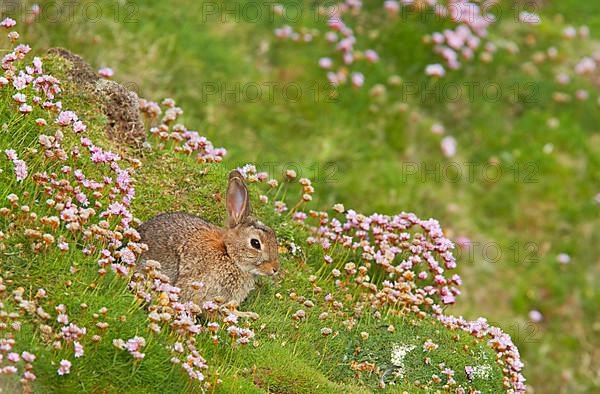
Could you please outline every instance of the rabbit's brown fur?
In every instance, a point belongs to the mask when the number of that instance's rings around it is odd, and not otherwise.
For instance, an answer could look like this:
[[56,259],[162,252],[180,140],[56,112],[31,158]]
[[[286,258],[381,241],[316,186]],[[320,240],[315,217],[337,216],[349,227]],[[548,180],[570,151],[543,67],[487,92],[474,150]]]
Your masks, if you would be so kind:
[[[182,212],[161,214],[142,224],[138,229],[144,243],[148,244],[148,251],[142,255],[142,261],[155,260],[161,263],[162,271],[170,278],[172,283],[182,289],[181,295],[182,301],[192,301],[199,303],[210,300],[220,299],[226,302],[241,303],[253,288],[256,275],[274,275],[279,269],[276,235],[273,230],[250,216],[250,208],[247,189],[239,172],[234,171],[230,172],[226,203],[228,213],[227,228],[222,228],[212,224],[199,217]],[[198,290],[194,290],[192,282],[202,282],[203,286]]]

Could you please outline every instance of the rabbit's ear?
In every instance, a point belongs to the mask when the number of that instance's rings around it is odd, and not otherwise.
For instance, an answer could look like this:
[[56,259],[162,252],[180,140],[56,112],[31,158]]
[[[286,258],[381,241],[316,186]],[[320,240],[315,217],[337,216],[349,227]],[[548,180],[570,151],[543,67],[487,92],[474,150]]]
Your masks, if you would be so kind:
[[227,198],[226,203],[228,216],[227,220],[227,224],[231,229],[244,221],[249,215],[251,210],[250,207],[250,203],[247,189],[242,176],[240,172],[236,170],[230,172],[229,177],[229,182],[227,192]]

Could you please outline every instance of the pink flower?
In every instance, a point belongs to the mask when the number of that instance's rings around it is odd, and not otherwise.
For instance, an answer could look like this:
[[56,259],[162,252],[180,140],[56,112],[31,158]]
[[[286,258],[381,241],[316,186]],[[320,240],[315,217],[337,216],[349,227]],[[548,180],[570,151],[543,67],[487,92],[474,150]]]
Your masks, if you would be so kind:
[[328,72],[326,75],[328,80],[330,84],[334,86],[338,86],[340,83],[340,79],[336,73],[332,72]]
[[107,79],[111,78],[114,74],[113,70],[111,68],[105,67],[98,70],[98,74],[102,77]]
[[442,296],[442,302],[445,304],[451,304],[455,303],[456,299],[455,299],[454,295],[450,294],[447,294]]
[[19,371],[18,370],[15,366],[6,366],[0,370],[0,372],[7,375],[15,374]]
[[16,154],[15,150],[11,149],[9,149],[4,151],[6,155],[9,160],[14,161],[18,159],[17,155]]
[[33,70],[33,74],[40,74],[43,72],[42,68],[43,64],[42,60],[38,57],[34,57],[32,63],[34,67]]
[[577,35],[577,30],[572,26],[567,26],[563,31],[563,36],[568,39],[572,39],[576,37]]
[[375,63],[379,61],[379,57],[377,53],[373,50],[369,49],[365,51],[365,57],[367,61],[371,63]]
[[232,324],[236,324],[238,322],[238,318],[237,316],[233,314],[229,314],[228,316],[223,319],[223,322]]
[[448,137],[443,138],[441,142],[441,148],[444,155],[449,158],[454,156],[456,153],[457,147],[457,143],[454,137],[450,136],[446,136]]
[[571,79],[569,75],[565,73],[561,73],[555,76],[557,77],[555,78],[558,83],[562,85],[568,85],[566,84],[570,83]]
[[61,111],[55,122],[61,126],[66,126],[78,120],[78,118],[76,114],[72,111]]
[[33,110],[32,106],[27,104],[23,104],[19,106],[19,112],[20,112],[24,114],[31,113]]
[[436,123],[431,126],[431,132],[435,134],[440,135],[444,133],[445,129],[443,125],[439,123]]
[[13,100],[14,100],[18,103],[23,104],[21,103],[25,103],[27,98],[25,94],[21,93],[17,93],[12,96]]
[[433,42],[434,43],[440,45],[445,42],[445,37],[442,33],[438,32],[434,32],[431,37]]
[[27,177],[28,173],[28,169],[26,163],[22,160],[18,159],[15,151],[11,149],[5,151],[5,155],[6,153],[7,158],[13,162],[16,178],[19,182],[23,180]]
[[275,201],[274,205],[275,207],[275,211],[280,214],[284,212],[288,209],[285,203],[281,201]]
[[70,369],[72,365],[70,361],[64,359],[60,361],[60,366],[57,371],[58,375],[62,376],[70,373]]
[[24,351],[21,355],[22,359],[27,362],[29,363],[33,363],[35,361],[36,357],[35,355],[30,353],[26,351]]
[[337,48],[339,50],[343,52],[351,52],[352,49],[355,42],[356,41],[354,37],[348,37],[343,39],[338,43]]
[[429,339],[423,344],[423,351],[428,352],[430,352],[439,348],[439,347],[440,346]]
[[121,264],[118,264],[115,263],[111,264],[111,269],[117,274],[121,276],[127,276],[129,273],[127,267]]
[[530,320],[535,323],[541,322],[543,320],[543,316],[541,312],[537,310],[531,310],[528,315]]
[[21,90],[27,87],[31,77],[21,71],[18,76],[13,79],[13,85],[17,90]]
[[443,372],[441,373],[447,375],[449,377],[454,376],[454,372],[455,373],[453,370],[449,368],[446,368],[440,372]]
[[444,67],[440,64],[431,64],[427,66],[426,65],[425,73],[427,76],[442,77],[445,75],[445,71]]
[[293,220],[297,222],[304,222],[305,219],[306,221],[307,215],[307,214],[303,212],[299,211],[293,214]]
[[36,375],[30,371],[25,371],[23,374],[23,378],[28,381],[34,381],[36,379]]
[[468,380],[473,380],[474,378],[474,368],[471,366],[465,366],[464,370]]
[[207,311],[211,312],[217,310],[218,308],[217,304],[212,301],[207,301],[203,303],[202,308]]
[[7,28],[10,28],[15,26],[16,25],[16,21],[13,19],[8,17],[6,18],[0,22],[0,26]]
[[291,36],[293,32],[292,28],[290,26],[286,25],[280,28],[276,28],[274,31],[275,36],[279,38],[287,38]]
[[146,344],[146,340],[142,337],[136,336],[136,337],[129,339],[125,345],[125,347],[132,356],[136,359],[143,359],[145,356],[145,354],[140,352],[140,351]]
[[575,94],[575,97],[580,101],[584,101],[588,99],[589,98],[589,94],[586,90],[582,89],[578,89]]
[[292,318],[295,320],[301,320],[305,318],[306,316],[305,310],[299,309],[292,315]]
[[19,361],[20,359],[20,357],[18,353],[12,352],[8,354],[7,359],[11,362],[15,363]]
[[362,73],[358,72],[354,72],[351,76],[352,84],[353,86],[358,88],[363,86],[364,84],[364,76]]
[[397,1],[393,0],[386,0],[384,3],[384,8],[386,12],[390,15],[397,15],[399,11],[400,7],[399,3]]
[[121,350],[124,350],[126,346],[126,342],[119,338],[117,339],[113,339],[112,344],[113,342],[113,346]]
[[327,327],[323,327],[320,331],[323,336],[329,336],[333,332],[331,328]]
[[320,59],[319,60],[319,66],[324,69],[329,69],[332,67],[333,63],[330,57],[324,57]]
[[[56,94],[61,93],[60,81],[54,77],[47,75],[43,75],[36,78],[33,82],[33,86],[35,90],[39,92],[43,92],[49,100],[53,100]],[[42,105],[51,108],[54,106],[59,110],[62,106],[61,102],[53,103],[48,101]]]
[[557,255],[557,261],[561,264],[569,264],[571,261],[571,256],[565,253],[559,253],[561,254]]
[[122,250],[121,248],[120,255],[121,261],[129,265],[131,265],[135,264],[136,260],[136,256],[135,255],[131,250],[127,248],[123,248]]
[[87,331],[85,327],[81,328],[70,322],[69,326],[62,327],[61,330],[63,338],[68,342],[74,341],[85,335]]
[[76,133],[80,133],[86,130],[87,126],[80,120],[78,120],[73,123],[73,131]]
[[344,24],[342,20],[337,17],[333,17],[328,20],[328,27],[335,31],[340,31],[344,28]]
[[79,358],[83,356],[84,354],[84,349],[82,345],[77,341],[75,341],[74,344],[74,348],[75,352],[74,354],[76,358]]

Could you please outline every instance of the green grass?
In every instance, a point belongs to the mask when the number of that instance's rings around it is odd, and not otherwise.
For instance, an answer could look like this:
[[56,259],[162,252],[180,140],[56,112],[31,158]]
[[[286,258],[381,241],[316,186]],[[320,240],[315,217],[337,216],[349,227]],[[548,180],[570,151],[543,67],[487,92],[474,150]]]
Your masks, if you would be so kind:
[[[480,244],[463,253],[459,263],[464,292],[451,312],[472,317],[487,315],[513,336],[525,360],[527,381],[538,391],[547,392],[561,387],[570,392],[597,391],[595,348],[600,341],[596,309],[600,296],[594,281],[598,276],[599,234],[598,204],[592,201],[600,183],[599,117],[594,86],[579,76],[566,88],[553,81],[556,72],[569,70],[580,57],[591,54],[598,41],[565,41],[559,37],[567,24],[588,24],[596,40],[600,19],[594,12],[597,3],[572,1],[546,2],[539,11],[544,21],[538,28],[514,24],[509,11],[491,31],[492,40],[513,40],[521,49],[515,56],[500,48],[492,64],[471,63],[438,83],[494,82],[504,93],[500,102],[462,99],[453,103],[443,99],[410,97],[403,107],[402,87],[387,86],[386,98],[370,98],[367,91],[339,88],[338,103],[316,102],[310,93],[297,102],[282,99],[236,102],[213,95],[205,99],[202,94],[203,83],[225,83],[229,89],[237,82],[294,82],[308,92],[315,83],[324,86],[326,79],[315,63],[320,56],[330,55],[325,46],[284,43],[273,40],[272,29],[283,23],[262,19],[257,23],[223,23],[215,17],[202,22],[202,2],[170,2],[148,1],[138,5],[133,20],[117,19],[109,12],[93,24],[76,12],[74,19],[52,23],[45,18],[27,28],[26,37],[36,42],[36,48],[61,45],[81,54],[97,67],[108,65],[116,70],[116,80],[136,87],[140,95],[156,100],[172,95],[186,111],[185,121],[230,151],[225,166],[254,162],[266,169],[270,163],[300,166],[304,175],[314,177],[318,196],[314,205],[320,208],[339,202],[363,212],[395,213],[404,210],[439,219],[451,238],[463,235]],[[440,60],[421,41],[421,36],[440,27],[413,21],[388,23],[373,10],[374,16],[362,22],[361,48],[374,47],[380,54],[382,63],[363,67],[369,87],[386,81],[394,73],[410,84],[429,83],[423,74],[424,66]],[[139,183],[136,211],[143,219],[163,210],[184,209],[218,219],[221,214],[208,208],[214,202],[201,196],[218,188],[200,182],[199,169],[170,164],[175,175]],[[498,162],[505,175],[490,183],[479,171],[473,181],[467,180],[465,167],[459,182],[403,174],[407,162],[442,167],[450,162],[477,163],[480,169],[489,162]],[[450,160],[442,158],[438,137],[429,132],[432,123],[441,122],[458,141],[458,155]],[[551,93],[562,90],[571,94],[581,86],[589,90],[591,98],[586,102],[554,103]],[[532,56],[552,46],[559,48],[559,61],[533,64]],[[535,102],[523,103],[528,90],[520,89],[520,101],[514,101],[514,86],[536,85]],[[539,324],[528,323],[527,312],[532,309],[541,310],[545,319]],[[503,255],[494,263],[483,247],[497,244]],[[556,263],[557,253],[569,253],[573,262],[566,267]],[[161,164],[148,158],[144,171],[162,172]],[[546,121],[553,116],[561,122],[558,128],[550,130]],[[320,26],[308,16],[301,23],[314,28]],[[171,194],[160,193],[158,186],[176,188]],[[546,143],[555,146],[551,154],[542,153]],[[222,182],[217,174],[209,176],[211,182]],[[534,35],[535,43],[526,44],[527,35]],[[178,179],[190,177],[183,188]],[[527,183],[525,177],[530,175],[537,183]],[[591,364],[580,363],[582,354]],[[110,2],[99,2],[106,11]]]

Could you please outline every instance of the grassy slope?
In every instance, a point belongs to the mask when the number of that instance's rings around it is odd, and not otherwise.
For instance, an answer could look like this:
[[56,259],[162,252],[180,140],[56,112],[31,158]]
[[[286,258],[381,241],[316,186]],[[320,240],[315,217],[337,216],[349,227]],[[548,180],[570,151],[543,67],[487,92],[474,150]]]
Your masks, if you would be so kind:
[[[215,371],[223,381],[217,392],[274,392],[297,393],[320,392],[368,392],[377,386],[377,377],[366,375],[359,381],[347,366],[357,350],[358,360],[369,360],[387,369],[392,343],[413,344],[416,348],[405,360],[405,376],[391,392],[404,389],[418,393],[413,381],[427,383],[432,374],[440,374],[440,362],[457,371],[456,381],[467,384],[463,371],[466,365],[489,365],[493,373],[486,379],[475,379],[473,385],[485,392],[497,392],[501,387],[501,370],[495,363],[495,353],[482,343],[464,334],[457,336],[434,321],[413,318],[360,319],[353,331],[344,331],[338,317],[320,321],[316,317],[329,307],[313,293],[307,277],[318,268],[321,258],[310,254],[306,260],[283,255],[283,278],[274,283],[264,282],[243,306],[259,313],[263,317],[250,325],[257,335],[254,342],[246,348],[233,350],[226,342],[215,347],[208,338],[200,336],[202,352],[212,368],[208,379],[216,379]],[[74,360],[70,346],[57,351],[42,341],[38,329],[39,317],[22,319],[23,327],[17,337],[18,351],[29,350],[39,355],[34,367],[38,377],[34,388],[40,392],[172,392],[197,391],[198,387],[190,384],[179,367],[173,368],[169,362],[171,356],[165,347],[174,341],[166,332],[156,336],[150,332],[144,308],[126,288],[126,282],[110,273],[103,279],[98,276],[96,257],[82,257],[80,244],[65,254],[52,247],[40,255],[29,252],[27,240],[13,236],[6,241],[7,248],[3,253],[1,274],[10,292],[18,286],[26,286],[25,294],[29,296],[42,286],[50,296],[42,304],[54,317],[54,305],[65,304],[71,321],[88,328],[88,335],[82,339],[86,355]],[[222,208],[213,195],[223,189],[227,171],[224,165],[199,165],[191,159],[166,149],[147,152],[136,152],[107,141],[102,135],[103,120],[92,97],[65,83],[62,98],[64,108],[75,108],[88,125],[87,134],[100,145],[130,157],[139,157],[144,164],[135,177],[138,181],[134,212],[140,219],[146,219],[158,212],[179,209],[195,212],[216,221],[223,220]],[[56,169],[59,164],[35,160],[35,153],[27,149],[35,147],[40,128],[34,125],[31,118],[16,114],[5,89],[0,100],[6,104],[0,114],[0,123],[11,125],[0,136],[0,149],[13,148],[15,139],[19,139],[18,152],[28,162],[30,172]],[[41,216],[49,211],[44,205],[45,197],[28,181],[16,184],[10,163],[1,172],[0,202],[10,193],[30,193],[30,208]],[[134,363],[127,353],[115,349],[111,343],[114,338],[129,338],[139,334],[147,339],[144,361]],[[269,207],[261,216],[276,228],[283,239],[293,239],[304,247],[302,231],[287,223],[287,218],[274,218]],[[307,320],[295,326],[289,316],[303,306],[288,297],[291,291],[315,300],[316,306],[307,310]],[[46,69],[63,80],[68,64],[47,58]],[[424,365],[422,344],[429,337],[441,346],[429,355],[432,361],[430,366]],[[73,363],[71,374],[61,377],[56,374],[57,363],[62,359],[70,359]],[[89,161],[78,163],[85,173],[103,172]],[[340,332],[332,337],[323,337],[319,330],[326,325]],[[77,139],[68,133],[63,146],[72,147]],[[93,327],[99,320],[110,324],[104,331]],[[370,332],[370,338],[365,341],[358,339],[360,330]],[[100,334],[103,339],[97,344],[91,343],[90,336]],[[67,233],[64,228],[52,233],[56,238]],[[94,316],[103,306],[108,308],[106,315]],[[2,218],[0,224],[7,231],[9,218]],[[393,322],[396,333],[388,333],[387,326]],[[75,274],[69,271],[71,264],[79,269]],[[1,382],[8,389],[9,381]],[[19,226],[19,220],[9,219]],[[67,164],[76,165],[70,158]]]
[[[518,26],[508,17],[491,30],[494,37],[514,40],[522,49],[514,56],[501,50],[491,65],[474,64],[448,76],[445,82],[495,81],[508,93],[515,82],[534,82],[539,88],[535,104],[513,103],[508,96],[496,104],[480,99],[455,103],[439,100],[410,101],[408,112],[398,112],[399,93],[389,86],[389,96],[377,103],[364,92],[340,91],[340,104],[316,103],[310,98],[296,103],[262,100],[257,103],[224,102],[217,96],[202,102],[201,82],[293,81],[308,89],[313,83],[325,81],[315,59],[328,53],[322,45],[306,46],[274,42],[271,30],[281,23],[262,20],[256,23],[223,23],[213,18],[202,24],[202,3],[155,1],[138,6],[133,22],[108,16],[92,24],[77,13],[74,19],[51,23],[44,19],[30,27],[29,35],[45,45],[63,45],[81,53],[98,65],[114,66],[119,80],[138,87],[143,96],[155,98],[171,95],[187,110],[185,119],[207,131],[209,137],[231,149],[230,162],[295,162],[307,169],[317,161],[322,168],[327,161],[336,162],[335,182],[324,174],[317,178],[320,204],[339,201],[364,211],[396,212],[400,209],[438,218],[454,236],[463,234],[480,243],[496,242],[504,253],[497,263],[489,262],[480,247],[472,260],[463,255],[460,266],[467,286],[456,309],[473,317],[485,311],[515,338],[528,365],[529,382],[544,392],[561,385],[568,391],[584,391],[595,387],[593,381],[598,339],[596,306],[600,300],[593,278],[598,277],[598,205],[592,201],[600,179],[597,125],[599,121],[594,91],[586,81],[576,78],[573,85],[563,88],[553,82],[554,74],[590,51],[593,42],[571,43],[559,38],[566,23],[589,23],[593,37],[598,37],[598,19],[593,12],[596,3],[572,1],[552,2],[540,10],[545,21],[539,28]],[[381,23],[380,27],[366,26],[365,30],[377,33],[363,45],[377,48],[384,62],[366,69],[368,86],[395,72],[411,83],[427,82],[421,73],[426,64],[439,61],[420,41],[422,34],[434,29],[419,23]],[[455,183],[412,177],[403,181],[398,175],[404,162],[446,163],[439,153],[439,138],[429,132],[430,124],[440,120],[459,141],[458,162],[486,163],[498,159],[507,175],[500,182],[466,181]],[[551,100],[553,90],[573,91],[580,86],[591,90],[591,100],[558,105]],[[532,55],[553,45],[561,49],[560,62],[532,66]],[[535,184],[522,182],[522,174],[514,181],[514,165],[536,164]],[[530,309],[540,309],[546,320],[533,326],[525,316]],[[571,254],[574,263],[569,266],[557,266],[555,256],[562,251]],[[549,129],[545,122],[552,116],[561,120],[558,129]],[[541,151],[547,142],[555,146],[550,156]],[[269,50],[256,57],[262,43],[268,43]],[[529,33],[536,39],[529,46],[524,43]],[[579,363],[582,353],[592,364]],[[530,252],[535,262],[524,262]]]

